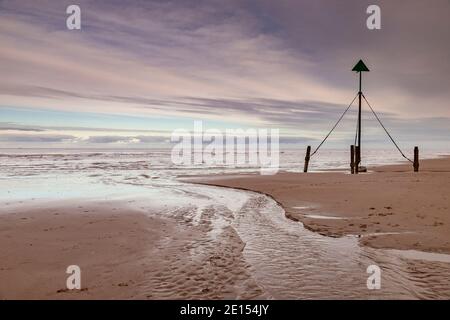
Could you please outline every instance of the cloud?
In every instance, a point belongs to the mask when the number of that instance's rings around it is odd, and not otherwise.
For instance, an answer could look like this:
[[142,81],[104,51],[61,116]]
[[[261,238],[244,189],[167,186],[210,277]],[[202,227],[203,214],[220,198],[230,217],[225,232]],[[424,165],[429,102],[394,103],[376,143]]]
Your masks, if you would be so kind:
[[119,144],[131,144],[150,143],[154,143],[169,142],[171,139],[166,136],[144,136],[141,135],[137,136],[91,136],[83,141],[83,143],[106,144],[118,143]]
[[[86,132],[90,133],[107,132],[114,132],[122,134],[127,133],[144,133],[156,135],[167,135],[171,132],[167,130],[138,129],[138,128],[127,129],[119,128],[101,128],[90,126],[91,127],[81,126],[60,126],[56,125],[52,126],[46,125],[32,125],[16,123],[8,122],[0,122],[0,131],[9,131],[42,132],[55,131],[62,132],[66,131],[75,132]],[[85,116],[89,119],[89,113]]]
[[0,141],[5,142],[36,142],[40,143],[61,142],[69,142],[73,141],[77,139],[75,136],[58,134],[0,134]]
[[144,135],[126,136],[104,135],[97,135],[85,137],[73,136],[75,135],[49,133],[43,134],[6,134],[2,133],[0,136],[0,141],[7,143],[39,143],[44,146],[47,144],[62,143],[69,144],[73,146],[102,145],[114,144],[129,145],[165,143],[170,143],[170,136],[148,136]]
[[[142,99],[171,100],[192,95],[204,98],[229,97],[313,97],[323,90],[320,84],[295,71],[308,61],[293,58],[278,38],[261,31],[257,20],[245,10],[211,2],[204,2],[200,5],[186,4],[182,2],[165,4],[136,2],[126,6],[108,6],[106,2],[81,2],[85,21],[84,30],[78,34],[56,27],[61,21],[50,16],[58,17],[57,7],[50,2],[37,2],[38,10],[33,10],[34,5],[5,2],[3,9],[1,38],[4,48],[1,53],[3,66],[10,75],[7,82],[0,82],[5,101],[17,104],[43,104],[51,108],[91,112],[142,113],[148,114],[149,110],[134,108]],[[99,96],[132,96],[135,103],[128,104],[118,99],[112,104],[103,104],[95,98]],[[169,106],[160,112],[172,115],[184,115],[173,106]],[[323,97],[327,100],[339,95],[339,91]],[[31,18],[24,13],[33,11],[38,15]],[[133,24],[128,23],[127,15],[133,15]],[[85,103],[78,103],[80,98],[86,99]],[[34,87],[33,94],[29,94],[30,87]],[[46,90],[39,90],[37,83]]]
[[[45,0],[27,1],[4,0],[0,2],[0,68],[4,76],[0,80],[1,105],[84,113],[182,118],[213,120],[248,126],[275,126],[311,139],[322,136],[356,92],[357,77],[349,70],[360,56],[368,63],[371,72],[364,75],[363,89],[384,120],[402,135],[420,129],[424,135],[434,136],[448,133],[449,102],[450,42],[441,40],[449,37],[450,21],[447,17],[448,1],[436,0],[432,6],[422,1],[395,2],[391,1],[378,1],[382,11],[382,30],[370,31],[365,28],[366,9],[370,1],[351,0],[341,3],[319,0],[313,2],[301,0],[181,1],[127,1],[79,0],[82,11],[82,31],[68,31],[65,27],[65,2]],[[346,134],[355,129],[350,121],[343,126]],[[121,141],[123,135],[109,135],[110,140]],[[364,126],[372,126],[374,120],[368,120]],[[61,122],[60,128],[70,127]]]
[[117,136],[92,136],[85,140],[85,142],[90,143],[129,143],[133,141],[133,138],[129,137]]
[[0,131],[16,131],[35,132],[39,132],[46,131],[43,129],[34,127],[26,126],[21,125],[13,123],[7,123],[9,122],[4,123],[0,122]]
[[[327,124],[337,119],[339,115],[348,105],[342,104],[321,102],[323,101],[293,100],[289,101],[277,99],[258,98],[234,99],[185,96],[163,99],[156,99],[132,96],[104,95],[93,94],[85,95],[72,92],[42,87],[35,87],[29,86],[26,95],[36,97],[44,96],[59,99],[70,97],[108,103],[120,102],[128,105],[133,104],[137,110],[144,110],[148,112],[155,112],[161,115],[169,115],[175,113],[194,118],[200,114],[206,117],[221,119],[227,114],[230,118],[240,116],[246,119],[252,118],[254,124],[276,126],[289,128],[296,127],[301,123],[306,126],[313,124]],[[383,115],[394,116],[389,113],[383,113]]]

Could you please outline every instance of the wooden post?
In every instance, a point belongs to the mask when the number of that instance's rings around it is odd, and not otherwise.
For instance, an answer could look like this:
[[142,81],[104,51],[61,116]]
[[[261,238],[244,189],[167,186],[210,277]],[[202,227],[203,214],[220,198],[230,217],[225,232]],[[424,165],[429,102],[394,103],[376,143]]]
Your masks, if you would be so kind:
[[308,168],[310,157],[311,146],[308,146],[307,149],[305,158],[304,169],[305,174],[308,170]]
[[350,163],[351,170],[351,174],[354,174],[355,172],[355,147],[356,146],[352,145],[350,147],[351,162]]
[[360,160],[360,148],[359,146],[355,146],[355,174],[358,174],[359,170]]
[[414,161],[413,166],[414,168],[414,172],[418,172],[419,170],[419,150],[417,146],[415,146],[414,149]]

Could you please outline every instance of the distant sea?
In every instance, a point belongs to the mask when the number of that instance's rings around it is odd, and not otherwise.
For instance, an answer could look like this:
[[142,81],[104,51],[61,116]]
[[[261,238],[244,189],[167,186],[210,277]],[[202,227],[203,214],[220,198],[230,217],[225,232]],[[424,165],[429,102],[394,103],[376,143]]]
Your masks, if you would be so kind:
[[[174,165],[171,160],[171,149],[38,149],[0,149],[0,177],[5,177],[57,173],[80,172],[94,174],[100,174],[104,172],[117,171],[140,173],[156,178],[172,178],[177,176],[231,173],[258,172],[260,167],[247,166],[213,165],[204,164],[192,165]],[[350,159],[349,150],[337,149],[324,149],[319,150],[310,160],[310,171],[335,170],[348,170]],[[371,166],[402,163],[406,160],[394,149],[364,149],[362,155],[362,165]],[[303,168],[305,150],[298,148],[281,149],[279,155],[280,171],[301,172]],[[450,153],[434,150],[420,151],[420,159],[439,157]],[[408,153],[405,152],[408,157],[413,158],[412,152]]]

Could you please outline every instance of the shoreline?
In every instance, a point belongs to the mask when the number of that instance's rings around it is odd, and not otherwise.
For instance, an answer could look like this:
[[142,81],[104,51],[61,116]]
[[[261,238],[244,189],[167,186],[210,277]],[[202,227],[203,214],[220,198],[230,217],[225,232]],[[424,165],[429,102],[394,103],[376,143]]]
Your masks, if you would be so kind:
[[[244,256],[245,242],[232,224],[233,209],[227,209],[227,203],[236,203],[240,192],[213,207],[189,201],[156,201],[164,194],[132,189],[122,190],[118,199],[103,190],[96,197],[82,198],[62,198],[51,201],[37,201],[32,198],[3,206],[0,215],[0,299],[265,299],[270,297],[254,276]],[[273,200],[283,209],[287,218],[302,222],[305,229],[330,237],[341,237],[347,234],[360,235],[359,243],[376,248],[409,249],[442,253],[450,252],[448,196],[444,192],[450,188],[450,158],[423,161],[422,171],[415,175],[409,167],[399,166],[378,167],[370,174],[351,175],[340,172],[300,173],[281,172],[273,176],[261,176],[257,174],[235,174],[224,176],[185,177],[177,180],[194,184],[211,185],[260,193]],[[381,192],[376,199],[365,198],[361,203],[349,205],[348,201],[336,201],[344,194],[359,192],[365,188],[378,191],[387,178],[390,190],[405,192],[411,187],[431,192],[438,201],[432,202],[415,195],[406,201],[437,205],[431,213],[408,220],[402,207],[417,209],[418,205],[392,202],[387,204],[391,209],[384,209],[385,194]],[[82,290],[66,290],[66,268],[70,265],[80,265]],[[360,215],[360,208],[367,209],[367,202],[381,202],[382,206],[371,204],[377,210],[369,210],[367,216]],[[225,217],[228,223],[216,234],[213,224]],[[374,225],[378,218],[388,219],[389,224]],[[226,192],[216,191],[215,199],[220,199]],[[209,196],[209,187],[197,194]],[[255,215],[248,224],[258,220],[260,215]],[[413,229],[425,221],[423,228]],[[416,246],[412,240],[418,240],[422,243]],[[365,230],[361,230],[360,224],[365,224]],[[354,229],[347,226],[354,222]]]
[[[450,156],[443,156],[438,158],[422,160],[419,172],[414,174],[410,163],[378,166],[369,168],[370,172],[352,175],[341,172],[318,172],[300,173],[280,172],[272,176],[250,175],[225,175],[218,177],[205,176],[180,179],[186,182],[258,192],[273,199],[283,208],[288,219],[301,222],[306,229],[330,237],[341,237],[347,235],[357,235],[360,244],[375,248],[407,250],[415,250],[439,253],[450,253],[450,202],[446,192],[450,187]],[[356,197],[356,203],[350,204],[352,196]],[[342,185],[344,190],[340,190],[336,185]],[[322,197],[316,195],[321,192]]]

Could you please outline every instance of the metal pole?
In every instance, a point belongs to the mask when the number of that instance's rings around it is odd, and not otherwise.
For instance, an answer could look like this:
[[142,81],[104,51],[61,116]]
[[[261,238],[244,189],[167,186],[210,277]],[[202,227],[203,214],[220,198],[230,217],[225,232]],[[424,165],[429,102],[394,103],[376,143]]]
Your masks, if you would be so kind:
[[358,174],[359,172],[360,157],[360,153],[359,146],[355,146],[355,174]]
[[355,172],[355,147],[356,146],[352,145],[350,147],[350,157],[351,161],[350,159],[351,174],[354,174]]
[[[358,92],[359,97],[359,101],[358,118],[358,142],[359,152],[360,158],[359,156],[359,161],[361,161],[361,108],[362,86],[362,72],[359,72],[360,77],[359,80],[359,94]],[[359,163],[358,164],[359,166]]]

